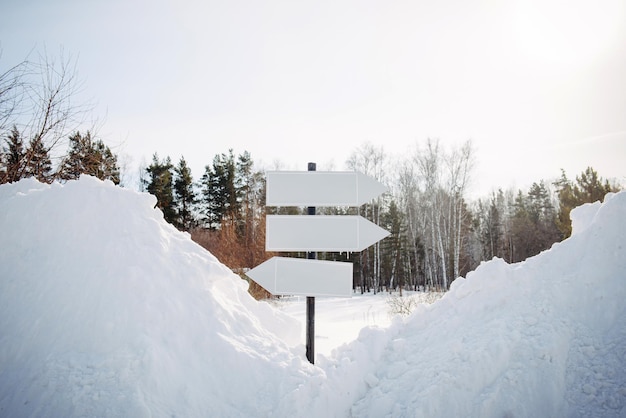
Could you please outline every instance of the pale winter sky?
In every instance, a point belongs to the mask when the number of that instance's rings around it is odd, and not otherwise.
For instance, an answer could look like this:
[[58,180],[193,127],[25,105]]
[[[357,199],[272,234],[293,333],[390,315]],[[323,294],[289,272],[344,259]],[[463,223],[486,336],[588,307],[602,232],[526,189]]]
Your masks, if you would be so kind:
[[250,151],[254,161],[272,169],[278,160],[284,168],[306,170],[307,161],[316,161],[321,168],[345,169],[344,163],[352,151],[367,140],[393,156],[408,156],[416,143],[437,137],[446,147],[472,138],[477,154],[473,193],[486,194],[494,187],[526,187],[533,181],[558,177],[563,167],[572,179],[590,164],[603,176],[626,182],[626,0],[502,0],[382,1],[366,0],[268,1],[62,0],[4,0],[0,6],[1,70],[45,49],[54,56],[62,46],[66,54],[78,56],[78,76],[84,80],[84,95],[97,103],[95,115],[105,119],[100,135],[136,165],[151,158],[154,151],[177,162],[183,154],[197,180],[216,153]]

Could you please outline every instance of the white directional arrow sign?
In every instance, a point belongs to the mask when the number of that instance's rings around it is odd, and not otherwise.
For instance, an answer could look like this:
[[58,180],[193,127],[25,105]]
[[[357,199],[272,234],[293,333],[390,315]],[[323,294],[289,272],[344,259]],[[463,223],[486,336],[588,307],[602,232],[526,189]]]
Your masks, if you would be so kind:
[[266,220],[266,251],[304,251],[359,252],[389,235],[390,233],[364,218],[360,216],[315,216],[267,215]]
[[388,190],[386,186],[371,177],[358,172],[292,171],[275,171],[266,173],[267,184],[266,201],[266,206],[360,206]]
[[315,260],[311,260],[295,258],[273,257],[246,273],[250,278],[274,295],[328,296],[347,297],[352,296],[352,276],[353,272],[352,263]]

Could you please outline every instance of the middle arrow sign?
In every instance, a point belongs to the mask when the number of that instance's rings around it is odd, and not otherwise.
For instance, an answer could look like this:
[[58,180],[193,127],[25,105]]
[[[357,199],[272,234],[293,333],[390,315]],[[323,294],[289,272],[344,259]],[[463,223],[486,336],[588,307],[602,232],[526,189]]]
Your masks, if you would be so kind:
[[389,235],[390,233],[364,218],[360,216],[317,216],[267,215],[266,220],[266,251],[319,251],[342,252],[359,252]]

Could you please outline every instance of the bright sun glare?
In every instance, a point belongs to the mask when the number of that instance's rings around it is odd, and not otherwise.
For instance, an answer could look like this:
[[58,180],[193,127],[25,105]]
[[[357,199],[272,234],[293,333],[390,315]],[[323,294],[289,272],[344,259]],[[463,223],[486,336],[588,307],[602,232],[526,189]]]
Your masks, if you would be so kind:
[[620,0],[518,0],[515,10],[515,28],[519,45],[528,58],[537,65],[558,70],[568,67],[589,65],[617,44],[622,36],[624,13],[624,2]]

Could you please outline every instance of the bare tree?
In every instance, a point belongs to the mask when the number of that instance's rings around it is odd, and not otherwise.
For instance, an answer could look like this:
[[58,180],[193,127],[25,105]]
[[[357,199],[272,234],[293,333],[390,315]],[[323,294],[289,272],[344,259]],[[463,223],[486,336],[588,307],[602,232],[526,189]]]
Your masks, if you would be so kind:
[[39,83],[32,84],[28,90],[29,99],[33,106],[32,118],[27,127],[31,141],[39,141],[48,151],[54,157],[58,148],[65,143],[71,133],[77,130],[85,122],[87,114],[91,107],[85,104],[78,104],[74,101],[80,90],[76,69],[77,61],[70,56],[65,57],[61,49],[59,61],[46,54],[40,56],[39,62],[35,64],[37,70],[41,77]]
[[[369,142],[365,142],[352,153],[346,164],[349,169],[362,172],[364,174],[368,175],[381,182],[385,183],[386,163],[386,155],[382,147],[376,147]],[[372,288],[377,292],[380,284],[381,268],[381,255],[380,244],[378,241],[373,248],[373,257],[369,264],[369,251],[366,250],[360,253],[361,279],[361,290],[363,294],[366,285],[365,280],[367,273],[366,265],[371,264]],[[381,219],[381,198],[380,196],[371,204],[367,204],[362,207],[363,213],[361,214],[379,226]]]
[[[30,172],[41,164],[35,164],[33,160],[45,154],[52,160],[62,161],[66,148],[68,137],[85,123],[88,114],[92,108],[91,104],[76,100],[80,90],[76,67],[77,59],[65,54],[61,48],[58,59],[44,51],[35,62],[27,59],[3,72],[0,76],[0,134],[4,134],[13,125],[28,144],[22,171],[18,176],[34,175],[39,178],[49,181],[54,180],[58,173],[46,169],[51,175],[41,172]],[[58,162],[52,166],[61,166]]]
[[420,261],[423,257],[422,249],[420,245],[422,238],[420,232],[420,223],[419,194],[416,170],[413,164],[405,160],[397,164],[396,176],[395,180],[396,190],[394,196],[397,200],[399,208],[404,212],[406,221],[406,229],[405,233],[407,237],[406,242],[408,243],[410,254],[407,265],[407,269],[409,277],[409,283],[416,291],[419,284],[418,276],[420,271]]
[[447,288],[447,253],[445,249],[444,230],[444,223],[446,219],[442,217],[444,206],[441,182],[442,170],[442,158],[438,140],[428,139],[425,148],[417,148],[413,161],[417,171],[421,192],[422,199],[425,205],[423,215],[424,223],[423,227],[426,245],[426,269],[431,285],[433,281],[433,276],[442,278],[442,287]]
[[472,144],[469,139],[458,149],[454,149],[446,156],[446,160],[448,172],[448,186],[450,214],[451,237],[453,241],[452,249],[453,257],[453,279],[459,277],[460,270],[459,265],[463,224],[467,213],[464,209],[464,194],[470,179],[470,174],[474,164]]
[[[29,69],[28,62],[24,61],[9,68],[0,74],[0,133],[10,129],[19,113],[22,105],[25,92],[25,78]],[[0,50],[0,60],[3,57]]]
[[473,165],[472,143],[468,141],[460,147],[447,151],[441,147],[438,140],[428,139],[424,147],[417,147],[412,160],[415,172],[413,177],[415,193],[420,196],[421,204],[413,206],[420,209],[416,212],[417,219],[412,215],[413,223],[419,224],[424,244],[424,268],[430,285],[447,289],[451,279],[457,278],[460,273],[460,262],[463,243],[463,232],[467,214],[464,197]]

